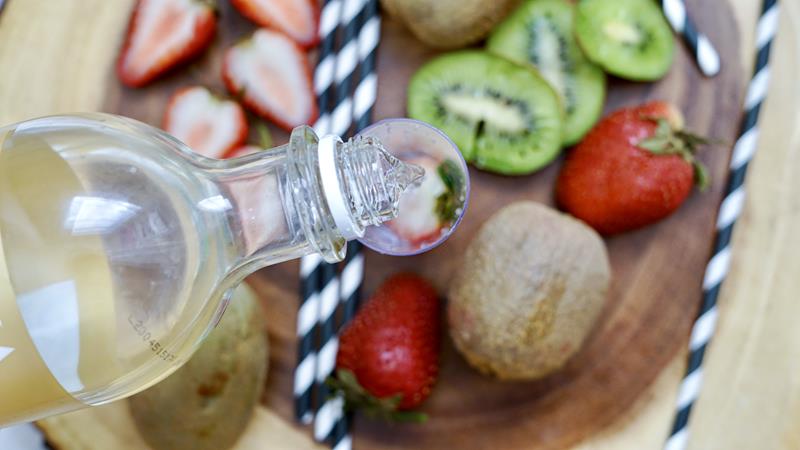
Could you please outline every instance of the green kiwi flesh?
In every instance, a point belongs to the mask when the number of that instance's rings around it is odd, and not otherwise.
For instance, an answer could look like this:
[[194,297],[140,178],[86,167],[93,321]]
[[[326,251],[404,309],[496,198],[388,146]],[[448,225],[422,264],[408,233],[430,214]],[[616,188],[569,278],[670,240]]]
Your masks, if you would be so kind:
[[565,112],[563,144],[567,146],[577,143],[597,121],[602,113],[606,90],[606,79],[603,70],[589,61],[578,46],[574,36],[574,6],[566,0],[528,0],[497,27],[488,40],[488,51],[520,64],[531,65],[546,79],[560,96]]
[[408,98],[408,113],[410,117],[430,123],[445,132],[459,148],[466,160],[479,168],[498,173],[510,175],[528,174],[541,168],[553,160],[559,153],[562,131],[562,111],[557,95],[545,80],[532,71],[504,59],[482,51],[466,50],[443,55],[427,63],[410,80]]
[[663,77],[669,69],[673,60],[674,44],[671,30],[656,2],[649,0],[582,0],[578,3],[575,20],[575,28],[577,40],[589,59],[604,68],[607,72],[622,78],[639,81],[651,81]]

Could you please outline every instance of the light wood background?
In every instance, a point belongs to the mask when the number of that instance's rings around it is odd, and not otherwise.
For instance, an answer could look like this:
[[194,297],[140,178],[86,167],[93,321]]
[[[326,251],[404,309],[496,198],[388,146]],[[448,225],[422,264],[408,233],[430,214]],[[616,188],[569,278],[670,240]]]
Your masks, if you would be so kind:
[[[800,3],[793,0],[782,1],[781,28],[772,58],[773,79],[766,107],[763,111],[759,152],[748,174],[748,202],[734,237],[734,255],[731,276],[723,288],[719,331],[707,355],[704,390],[692,416],[690,449],[800,449],[800,327],[795,325],[800,309],[795,289],[800,272],[800,259],[795,255],[800,247],[800,197],[794,194],[800,187],[800,90],[797,86],[800,48],[797,32],[800,15]],[[46,114],[100,109],[110,71],[132,0],[10,0],[0,19],[0,123],[4,124]],[[671,364],[628,416],[602,433],[577,447],[582,450],[660,449],[670,425],[677,385],[685,363],[682,354]],[[752,0],[732,0],[742,35],[742,73],[749,73],[752,56],[752,38],[760,1]],[[292,435],[293,449],[308,441],[291,425],[268,419],[277,434],[284,432]]]

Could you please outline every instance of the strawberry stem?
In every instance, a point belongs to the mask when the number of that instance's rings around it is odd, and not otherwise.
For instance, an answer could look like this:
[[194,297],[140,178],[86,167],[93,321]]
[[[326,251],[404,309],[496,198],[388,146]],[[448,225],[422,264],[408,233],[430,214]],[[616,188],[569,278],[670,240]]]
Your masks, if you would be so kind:
[[665,118],[659,117],[643,116],[643,119],[655,122],[657,126],[653,136],[638,141],[637,146],[656,155],[677,155],[681,157],[692,166],[694,174],[694,181],[699,190],[704,191],[710,183],[710,177],[706,168],[696,157],[698,146],[717,143],[706,138],[686,131],[673,128]]
[[196,3],[198,3],[211,9],[215,15],[219,16],[219,7],[216,0],[196,0]]
[[413,411],[399,411],[398,407],[402,399],[402,394],[380,398],[374,396],[361,386],[353,372],[345,369],[337,369],[335,377],[330,377],[325,381],[333,391],[334,395],[341,394],[345,401],[345,411],[360,411],[369,417],[384,420],[388,422],[417,423],[426,422],[427,414]]
[[705,191],[710,184],[710,176],[706,167],[701,163],[695,160],[692,165],[694,172],[694,177],[696,185],[700,191]]
[[259,137],[259,145],[263,151],[271,148],[273,144],[272,136],[267,126],[264,122],[258,122],[256,125],[256,130]]

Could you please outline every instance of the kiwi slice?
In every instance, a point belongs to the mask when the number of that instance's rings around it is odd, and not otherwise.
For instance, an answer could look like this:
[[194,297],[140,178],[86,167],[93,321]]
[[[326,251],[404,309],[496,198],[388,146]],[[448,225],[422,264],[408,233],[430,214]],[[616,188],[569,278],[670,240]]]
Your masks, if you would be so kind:
[[602,113],[605,96],[605,75],[602,69],[590,62],[583,54],[573,36],[574,6],[566,0],[531,0],[523,4],[494,31],[487,42],[489,51],[520,64],[534,66],[560,96],[565,112],[563,145],[571,145],[579,141],[597,121]]
[[515,175],[531,173],[552,161],[559,153],[562,130],[561,107],[556,94],[546,81],[532,71],[504,59],[482,51],[466,50],[443,55],[427,63],[411,79],[408,96],[408,112],[410,117],[430,123],[445,132],[459,148],[466,160],[479,168],[503,174]]
[[659,79],[668,71],[673,59],[674,45],[672,33],[656,2],[649,0],[582,0],[578,3],[575,21],[576,38],[589,59],[602,67],[611,74],[631,80],[646,81]]

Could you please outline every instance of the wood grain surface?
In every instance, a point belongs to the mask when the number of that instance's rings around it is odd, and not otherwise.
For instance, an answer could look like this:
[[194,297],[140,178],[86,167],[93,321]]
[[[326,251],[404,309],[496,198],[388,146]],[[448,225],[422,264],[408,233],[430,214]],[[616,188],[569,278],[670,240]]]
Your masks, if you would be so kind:
[[[137,429],[127,404],[125,400],[72,413],[49,418],[38,423],[39,428],[43,431],[49,443],[57,450],[152,450]],[[271,410],[259,406],[255,411],[253,417],[242,435],[231,450],[260,450],[269,449],[292,450],[325,450],[325,446],[312,444],[302,430],[295,429]]]
[[[445,338],[440,381],[424,408],[431,418],[425,425],[388,426],[359,418],[355,427],[355,446],[364,449],[414,448],[425,449],[457,448],[472,449],[488,448],[501,439],[507,449],[562,448],[576,443],[612,423],[633,404],[684,345],[699,298],[703,269],[709,254],[714,218],[726,172],[728,148],[709,149],[702,156],[716,182],[708,192],[693,196],[677,214],[655,226],[608,240],[614,278],[608,304],[584,350],[563,370],[545,380],[528,383],[502,383],[481,375],[467,366]],[[461,227],[446,244],[427,254],[409,258],[395,258],[367,253],[365,292],[369,292],[388,275],[401,269],[413,270],[431,279],[443,294],[464,250],[479,226],[500,207],[520,199],[552,204],[553,187],[560,163],[556,163],[532,176],[503,177],[471,169],[472,189],[471,202]],[[732,142],[740,109],[740,72],[730,63],[719,76],[709,80],[700,75],[685,48],[677,45],[676,60],[669,75],[658,83],[633,83],[611,79],[606,111],[652,99],[667,99],[678,105],[695,132]],[[219,77],[223,50],[255,29],[225,2],[221,5],[219,32],[214,45],[198,62],[144,89],[127,89],[120,85],[111,72],[104,109],[158,125],[169,97],[179,87],[197,83],[223,90]],[[292,417],[292,372],[295,362],[294,328],[297,297],[297,264],[287,264],[266,269],[250,278],[261,296],[272,322],[272,366],[265,404],[290,421]],[[417,68],[437,54],[415,40],[396,22],[385,20],[378,58],[379,84],[375,119],[404,116],[407,82]],[[737,28],[730,10],[706,5],[696,19],[710,23],[704,29],[718,45],[723,61],[735,61],[739,58]],[[285,141],[285,133],[277,133],[276,142]]]
[[[425,449],[489,449],[502,442],[505,449],[561,449],[574,444],[612,423],[629,408],[684,345],[700,296],[699,288],[710,249],[710,238],[728,161],[728,148],[708,149],[702,156],[716,182],[707,193],[693,195],[687,204],[673,217],[652,227],[606,240],[612,262],[613,282],[606,308],[583,350],[563,370],[542,381],[523,383],[502,383],[473,371],[445,340],[440,380],[425,408],[431,418],[425,425],[385,426],[366,420],[357,420],[354,446],[366,449],[412,448]],[[369,292],[388,275],[403,268],[427,275],[444,293],[466,247],[482,223],[498,209],[516,200],[531,200],[552,205],[554,184],[560,161],[529,177],[504,177],[471,169],[472,187],[470,205],[460,228],[445,245],[419,257],[399,259],[368,253],[365,289]],[[739,113],[740,76],[734,65],[712,80],[703,78],[680,46],[670,74],[658,83],[648,84],[610,80],[606,111],[655,99],[666,99],[678,105],[695,131],[732,142]],[[420,45],[396,23],[386,21],[379,56],[379,88],[377,118],[404,116],[407,80],[417,68],[435,54]],[[705,26],[726,61],[738,60],[738,34],[730,10],[706,6],[696,17],[714,25]]]
[[[796,298],[797,249],[800,212],[794,191],[800,188],[800,142],[797,134],[798,90],[796,86],[798,52],[796,27],[800,12],[797,5],[786,1],[774,59],[771,97],[764,111],[761,146],[748,178],[749,201],[735,236],[732,280],[723,288],[719,334],[708,352],[705,388],[692,419],[691,449],[797,448],[800,443],[800,398],[796,367],[800,350],[800,337],[793,321],[800,311]],[[54,2],[46,0],[12,0],[0,19],[0,96],[0,120],[4,123],[48,113],[103,109],[105,93],[115,89],[109,74],[130,4],[129,0],[87,0],[79,2]],[[582,449],[626,449],[659,448],[669,426],[676,384],[684,364],[682,351],[678,353],[660,376],[637,400],[621,399],[634,404],[603,431],[578,445]],[[732,0],[743,41],[740,58],[725,56],[723,63],[729,74],[744,75],[749,71],[754,27],[758,1]],[[253,282],[268,299],[294,298],[294,282],[275,283],[260,274]],[[708,28],[721,19],[715,13],[699,14],[698,23],[716,42],[736,33],[732,25],[721,31]],[[702,109],[704,103],[724,100],[703,98],[680,84],[665,94]],[[516,423],[533,449],[537,438],[524,424],[526,412],[522,409],[504,415],[509,422]],[[736,122],[723,115],[702,119],[698,126],[731,131]],[[292,345],[294,332],[278,330],[273,336],[273,346]],[[272,388],[288,389],[288,371],[272,371]],[[295,305],[274,301],[273,318],[294,310]],[[289,406],[271,394],[266,398],[286,418]],[[741,91],[719,94],[735,104]],[[702,198],[696,194],[686,211],[694,211]],[[370,439],[376,432],[360,426],[359,433]],[[694,14],[706,2],[693,1],[689,8]],[[441,400],[433,400],[431,409],[447,404],[444,393]],[[666,273],[677,265],[669,259],[661,270]],[[623,312],[611,306],[607,318],[612,318]],[[290,368],[294,352],[282,362]],[[660,314],[657,321],[669,321],[671,316]],[[455,434],[459,431],[445,427],[443,433]],[[682,222],[687,217],[679,216],[670,220]],[[675,233],[672,239],[690,239]],[[455,236],[469,233],[467,226]],[[646,243],[647,235],[634,237]],[[673,301],[683,302],[675,291]],[[92,21],[81,20],[91,14]],[[286,273],[295,274],[291,266]]]

